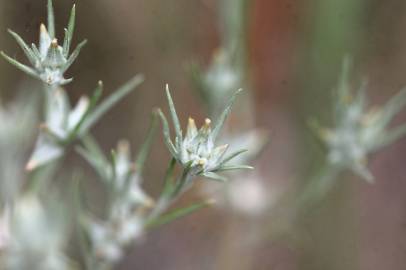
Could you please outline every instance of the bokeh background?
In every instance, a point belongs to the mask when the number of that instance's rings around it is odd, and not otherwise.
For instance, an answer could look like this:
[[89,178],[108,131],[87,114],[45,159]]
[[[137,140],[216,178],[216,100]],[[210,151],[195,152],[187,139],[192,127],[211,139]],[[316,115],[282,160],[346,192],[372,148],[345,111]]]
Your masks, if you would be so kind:
[[[254,163],[263,185],[261,192],[270,200],[306,180],[319,165],[323,152],[306,124],[311,116],[328,125],[331,120],[332,89],[337,81],[344,55],[351,55],[354,63],[354,80],[367,76],[369,83],[368,93],[371,104],[380,104],[406,85],[406,1],[400,0],[247,0],[247,23],[246,27],[248,95],[243,96],[251,99],[250,117],[234,119],[233,124],[261,128],[270,131],[270,143]],[[332,269],[343,270],[360,269],[364,270],[399,269],[406,267],[406,140],[402,139],[370,158],[370,167],[377,181],[372,186],[350,174],[342,175],[339,184],[322,203],[297,224],[285,225],[271,207],[254,218],[240,215],[225,207],[206,209],[148,234],[143,241],[134,247],[118,269],[156,269],[177,270],[222,269],[291,270],[296,269],[321,270]],[[205,114],[188,69],[192,61],[207,66],[221,41],[219,0],[78,0],[76,42],[84,38],[90,41],[68,73],[75,77],[74,83],[67,86],[71,100],[76,100],[84,93],[90,94],[98,80],[102,79],[106,87],[105,96],[137,72],[146,75],[145,83],[104,118],[93,131],[106,151],[114,147],[118,139],[128,138],[136,150],[144,138],[152,108],[159,106],[166,107],[164,97],[164,85],[169,82],[181,118],[185,123],[189,114],[201,121]],[[0,0],[0,48],[20,60],[25,56],[5,30],[11,28],[27,40],[37,40],[38,27],[46,18],[45,1],[31,0]],[[160,137],[155,144],[147,166],[145,187],[152,196],[158,194],[169,156]],[[3,102],[11,100],[22,87],[29,85],[35,92],[39,86],[33,81],[26,84],[27,77],[4,61],[0,61],[0,91]],[[55,0],[58,34],[68,19],[68,11],[74,2],[69,0]],[[200,182],[190,195],[179,203],[190,201],[197,197],[210,197]],[[406,119],[406,114],[402,113],[395,121],[400,123]],[[80,163],[76,155],[69,158],[72,164]],[[242,195],[240,201],[249,200]]]

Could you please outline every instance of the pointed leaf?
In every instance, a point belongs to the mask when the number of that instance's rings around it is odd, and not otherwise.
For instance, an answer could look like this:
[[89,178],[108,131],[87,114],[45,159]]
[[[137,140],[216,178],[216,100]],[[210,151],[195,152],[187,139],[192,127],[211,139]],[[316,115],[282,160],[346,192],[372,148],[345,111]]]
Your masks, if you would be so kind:
[[170,93],[168,83],[166,86],[166,92],[169,108],[171,116],[174,126],[177,139],[180,141],[182,140],[182,132],[180,123],[175,107],[173,100]]
[[210,200],[204,202],[192,204],[192,205],[174,210],[159,217],[149,222],[145,225],[147,229],[152,229],[164,225],[181,218],[191,214],[199,210],[209,206],[213,205],[214,201]]
[[372,150],[374,150],[387,146],[395,142],[400,139],[406,135],[406,124],[404,124],[394,128],[382,135],[381,139],[376,143],[376,148]]
[[172,158],[167,169],[165,173],[164,182],[164,186],[160,197],[170,197],[170,195],[173,191],[174,187],[173,178],[174,171],[176,163],[176,159],[174,158]]
[[79,44],[70,56],[65,64],[61,70],[62,73],[64,73],[73,63],[79,55],[82,48],[86,45],[87,41],[86,39]]
[[384,106],[382,109],[382,114],[383,114],[380,121],[382,126],[384,127],[388,125],[395,115],[396,115],[405,107],[406,103],[406,88],[404,88],[390,99]]
[[167,120],[165,116],[159,108],[158,112],[159,116],[160,116],[163,130],[164,141],[167,147],[171,154],[174,158],[177,158],[177,151],[173,144],[171,140],[170,135],[169,125]]
[[73,80],[73,78],[68,78],[70,79],[62,79],[59,83],[60,87],[61,86],[71,83]]
[[88,135],[83,138],[82,137],[82,142],[87,150],[94,156],[99,159],[103,161],[104,164],[108,164],[108,161],[104,154],[102,149],[100,147],[97,142],[91,135]]
[[339,80],[337,92],[338,92],[340,102],[344,102],[348,101],[351,96],[350,90],[349,79],[351,68],[351,64],[352,66],[351,60],[349,56],[346,56],[343,61],[341,75]]
[[14,59],[10,57],[3,52],[1,51],[0,53],[3,58],[11,64],[28,75],[40,80],[41,80],[40,76],[37,74],[35,70],[25,65],[20,63]]
[[32,65],[35,66],[38,59],[36,56],[25,42],[18,34],[9,29],[8,31],[14,38],[21,48]]
[[212,132],[212,137],[213,141],[216,139],[220,132],[228,116],[231,111],[231,109],[236,97],[242,90],[243,89],[240,89],[236,92],[235,92],[229,101],[225,109],[222,113],[217,121],[215,126]]
[[374,177],[372,174],[364,164],[356,162],[352,168],[352,171],[360,177],[362,178],[369,183],[372,184],[374,183]]
[[86,112],[84,113],[71,134],[71,139],[77,135],[81,136],[85,134],[86,130],[81,129],[82,126],[88,116],[95,107],[100,98],[103,91],[103,84],[100,80],[95,90],[87,108]]
[[137,88],[144,80],[143,75],[137,75],[115,91],[91,112],[84,122],[81,128],[83,134],[93,126],[101,117],[117,103],[127,95]]
[[217,172],[233,170],[247,169],[252,170],[254,169],[254,167],[246,165],[224,165],[226,166],[221,166],[221,167],[215,170]]
[[55,38],[55,20],[54,13],[53,4],[52,0],[48,0],[48,10],[47,8],[48,14],[48,32],[51,38],[51,39]]
[[65,37],[63,47],[63,51],[65,58],[68,58],[69,53],[74,31],[75,25],[76,10],[76,6],[74,5],[73,5],[67,29],[65,29]]
[[46,27],[44,24],[41,24],[40,27],[39,47],[40,54],[42,59],[46,57],[48,50],[51,45],[52,39],[50,36]]
[[139,174],[142,175],[143,170],[146,159],[150,151],[151,146],[156,134],[157,124],[157,118],[158,116],[156,111],[154,111],[151,116],[150,126],[149,127],[146,138],[143,144],[142,145],[135,162],[135,166],[138,171]]
[[39,50],[35,44],[33,42],[31,45],[31,50],[33,54],[36,58],[40,60],[41,59],[41,55]]
[[249,150],[244,149],[242,150],[240,150],[232,153],[225,158],[221,161],[221,165],[219,166],[222,166],[236,157],[241,154],[248,151]]
[[38,139],[33,153],[29,161],[26,166],[27,171],[31,171],[52,161],[59,158],[64,154],[64,150],[62,146],[54,142],[47,136],[40,135]]
[[228,179],[225,177],[220,175],[213,172],[206,172],[200,175],[203,176],[212,180],[218,181],[221,182],[226,182]]

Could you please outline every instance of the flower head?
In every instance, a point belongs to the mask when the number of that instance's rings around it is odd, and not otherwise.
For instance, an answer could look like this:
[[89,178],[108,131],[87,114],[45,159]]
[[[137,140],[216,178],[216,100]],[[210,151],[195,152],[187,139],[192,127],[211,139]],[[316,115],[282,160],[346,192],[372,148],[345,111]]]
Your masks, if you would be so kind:
[[383,106],[368,110],[366,108],[365,83],[363,83],[355,96],[351,94],[348,80],[349,62],[345,62],[343,74],[338,89],[338,93],[335,114],[335,127],[331,129],[325,128],[318,128],[318,132],[321,138],[328,148],[328,159],[330,163],[336,166],[350,169],[368,181],[372,181],[373,177],[367,167],[367,155],[374,152],[398,139],[406,133],[406,125],[402,125],[398,127],[388,130],[388,126],[395,115],[400,112],[406,103],[406,88],[392,98]]
[[249,169],[253,167],[242,165],[227,165],[228,162],[246,150],[239,150],[226,156],[228,145],[226,144],[219,146],[215,145],[216,140],[229,113],[232,105],[236,96],[240,91],[236,92],[231,99],[217,122],[212,129],[211,120],[206,118],[202,127],[198,130],[193,119],[189,118],[185,137],[183,136],[179,121],[171,95],[167,85],[166,92],[172,120],[174,125],[176,135],[175,140],[175,144],[171,141],[168,122],[163,113],[159,111],[163,126],[164,135],[166,144],[173,157],[186,169],[190,170],[193,175],[199,175],[218,180],[224,180],[224,178],[216,173],[227,170],[242,169]]
[[62,46],[60,46],[55,36],[55,29],[54,14],[52,0],[48,0],[48,28],[43,24],[40,25],[39,47],[33,44],[31,46],[27,45],[21,37],[10,29],[9,32],[15,39],[24,52],[32,67],[30,67],[18,62],[1,51],[1,55],[9,62],[24,72],[50,85],[61,85],[66,84],[72,81],[72,79],[65,79],[64,74],[77,58],[82,48],[86,43],[86,40],[82,41],[70,55],[70,50],[75,24],[75,5],[73,6],[70,17],[67,29],[65,29],[65,38]]

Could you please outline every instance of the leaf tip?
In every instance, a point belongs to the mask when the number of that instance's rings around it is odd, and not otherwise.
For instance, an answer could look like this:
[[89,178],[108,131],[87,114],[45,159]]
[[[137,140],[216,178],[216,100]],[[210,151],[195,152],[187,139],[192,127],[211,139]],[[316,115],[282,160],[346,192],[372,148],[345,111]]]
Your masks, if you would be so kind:
[[28,171],[33,171],[38,165],[38,163],[34,160],[30,160],[26,165],[25,170]]

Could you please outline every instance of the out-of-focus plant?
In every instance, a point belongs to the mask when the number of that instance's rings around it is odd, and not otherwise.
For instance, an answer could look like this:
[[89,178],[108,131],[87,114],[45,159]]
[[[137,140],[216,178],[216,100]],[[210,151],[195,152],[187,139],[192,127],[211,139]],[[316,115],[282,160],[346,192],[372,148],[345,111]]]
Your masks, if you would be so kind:
[[310,182],[300,198],[305,201],[301,201],[302,206],[317,201],[324,196],[334,185],[340,173],[347,171],[351,171],[371,184],[374,179],[372,174],[367,167],[368,163],[367,161],[369,156],[379,150],[388,146],[406,134],[406,125],[402,123],[399,127],[388,128],[394,117],[406,106],[406,90],[404,89],[390,99],[387,103],[382,106],[377,106],[367,109],[366,85],[366,81],[362,81],[356,94],[351,91],[350,78],[350,61],[347,57],[344,62],[341,77],[335,91],[335,98],[336,102],[333,115],[334,126],[330,128],[320,127],[315,120],[311,121],[311,125],[326,149],[325,165],[320,169],[320,173]]
[[[80,43],[74,51],[70,52],[75,24],[76,8],[73,6],[62,47],[55,37],[55,21],[52,0],[48,0],[48,26],[41,24],[39,48],[33,44],[29,47],[19,35],[9,30],[28,58],[31,66],[23,64],[1,52],[2,56],[14,66],[43,83],[42,121],[32,153],[24,169],[23,163],[25,146],[31,137],[29,132],[35,123],[34,112],[38,109],[29,103],[21,110],[10,110],[0,109],[0,126],[1,166],[5,166],[1,172],[0,237],[0,265],[2,269],[62,270],[67,269],[111,269],[125,254],[126,248],[138,242],[145,232],[160,226],[212,204],[212,200],[207,200],[169,211],[171,204],[191,187],[195,178],[200,176],[221,181],[227,180],[218,172],[240,169],[251,169],[251,166],[227,164],[246,150],[237,150],[226,156],[228,145],[216,146],[216,141],[230,111],[236,95],[227,95],[232,97],[212,130],[208,119],[199,131],[190,118],[186,134],[182,133],[179,120],[169,90],[165,90],[176,135],[174,143],[170,138],[169,125],[162,111],[154,112],[147,138],[135,160],[131,159],[129,142],[119,141],[117,150],[113,150],[110,156],[105,155],[90,132],[95,123],[112,107],[142,83],[143,78],[140,74],[130,80],[100,103],[103,87],[100,81],[90,99],[83,95],[73,107],[63,86],[73,80],[64,78],[64,74],[77,58],[86,41]],[[74,194],[74,212],[54,201],[59,189],[65,188],[61,182],[47,182],[64,164],[62,158],[72,146],[92,166],[105,189],[108,198],[104,215],[98,216],[81,203],[84,191],[77,185]],[[172,156],[164,180],[163,191],[155,201],[142,188],[142,172],[154,138],[158,114],[162,121],[165,142]],[[77,260],[66,250],[68,242],[82,247],[82,258]],[[183,170],[177,178],[174,171],[177,163]],[[21,185],[22,179],[27,179],[29,183]],[[73,226],[77,235],[70,234]]]
[[[239,149],[250,149],[249,153],[236,157],[234,161],[237,164],[246,163],[255,160],[265,147],[269,139],[269,135],[267,131],[259,128],[252,127],[252,116],[256,114],[251,107],[252,97],[249,80],[246,47],[246,31],[248,12],[250,4],[247,0],[222,0],[217,2],[220,40],[219,48],[213,53],[211,61],[206,69],[202,68],[195,64],[193,65],[191,70],[193,82],[197,91],[203,102],[206,106],[208,114],[215,118],[220,114],[225,105],[229,97],[237,87],[245,86],[248,90],[244,91],[245,98],[244,102],[240,102],[232,114],[241,121],[247,124],[243,130],[241,126],[224,126],[225,132],[217,139],[222,143],[230,143],[229,151],[233,152]],[[222,197],[220,194],[220,201],[225,201],[225,205],[234,206],[240,205],[232,203],[232,192],[240,189],[231,187],[242,182],[234,181],[226,185]],[[243,178],[252,178],[244,173]],[[256,180],[254,184],[263,185]],[[261,207],[264,211],[266,207]],[[230,204],[226,202],[229,199]],[[245,213],[244,209],[241,213]],[[240,192],[238,196],[242,195]]]
[[33,94],[24,93],[27,95],[20,95],[18,100],[7,106],[1,105],[0,110],[0,150],[0,205],[2,206],[11,202],[15,197],[21,187],[24,176],[24,172],[21,169],[24,165],[27,152],[29,149],[32,137],[35,132],[34,126],[37,121],[37,115],[36,111],[37,107],[37,103]]
[[63,216],[63,209],[56,202],[48,201],[46,206],[35,194],[21,196],[16,203],[9,218],[9,237],[4,256],[4,264],[2,269],[20,270],[39,269],[60,269],[62,270],[71,268],[70,263],[63,251],[66,244],[66,233],[67,223]]

